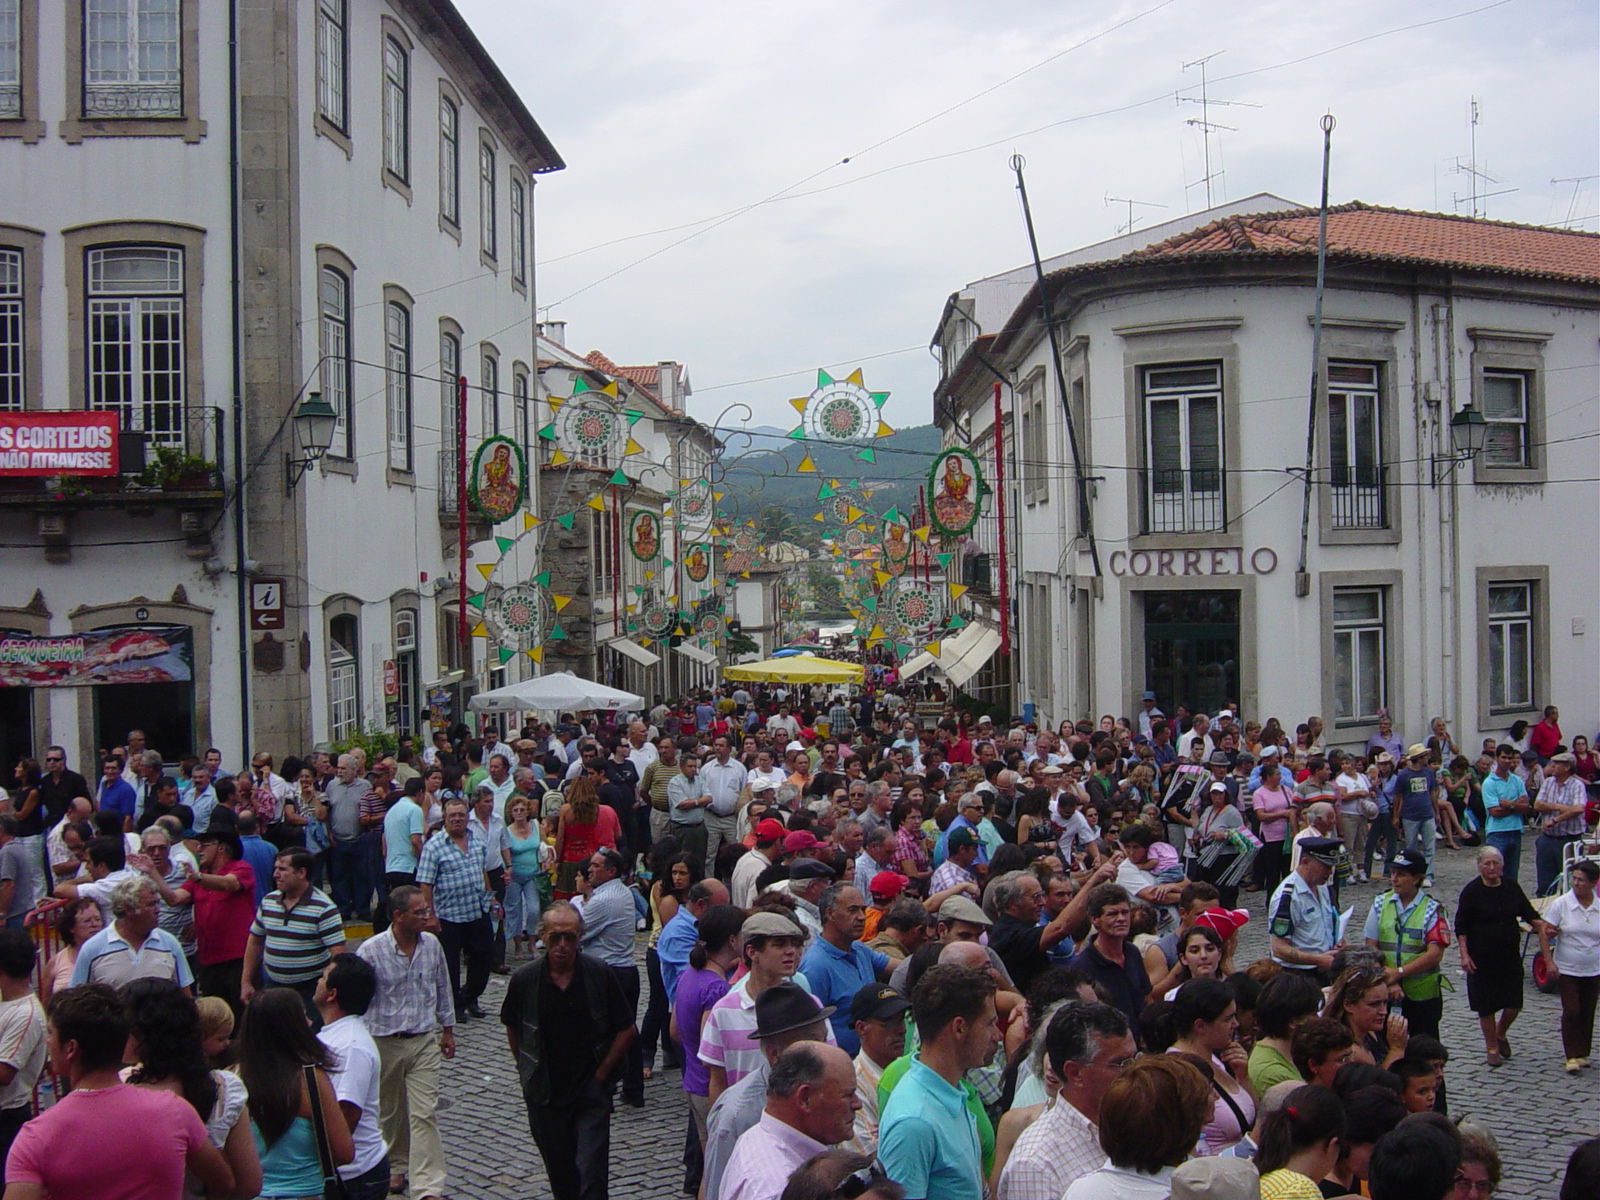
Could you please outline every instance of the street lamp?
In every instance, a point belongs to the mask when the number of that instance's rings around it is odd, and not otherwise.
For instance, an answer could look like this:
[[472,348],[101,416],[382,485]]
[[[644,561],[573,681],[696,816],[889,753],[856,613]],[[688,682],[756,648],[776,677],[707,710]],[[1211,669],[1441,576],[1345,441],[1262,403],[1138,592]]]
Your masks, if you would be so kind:
[[305,473],[324,456],[333,441],[338,415],[329,403],[324,400],[320,392],[313,391],[308,394],[295,412],[292,419],[296,438],[302,457],[285,456],[286,489],[291,493]]
[[1452,454],[1432,457],[1432,486],[1436,487],[1463,464],[1475,458],[1482,452],[1487,437],[1487,424],[1483,415],[1469,403],[1454,414],[1449,423]]

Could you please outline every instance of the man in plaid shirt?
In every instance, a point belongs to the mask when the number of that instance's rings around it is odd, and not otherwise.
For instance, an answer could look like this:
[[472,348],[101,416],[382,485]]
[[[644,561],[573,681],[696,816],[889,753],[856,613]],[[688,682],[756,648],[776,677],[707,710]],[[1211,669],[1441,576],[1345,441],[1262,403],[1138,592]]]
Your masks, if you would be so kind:
[[[418,863],[417,882],[440,922],[440,936],[458,1016],[481,1017],[485,1014],[477,1002],[487,985],[493,945],[490,917],[492,897],[487,876],[486,840],[470,821],[465,799],[452,799],[443,806],[444,827],[425,844]],[[460,961],[464,952],[468,964],[465,985],[460,981]]]

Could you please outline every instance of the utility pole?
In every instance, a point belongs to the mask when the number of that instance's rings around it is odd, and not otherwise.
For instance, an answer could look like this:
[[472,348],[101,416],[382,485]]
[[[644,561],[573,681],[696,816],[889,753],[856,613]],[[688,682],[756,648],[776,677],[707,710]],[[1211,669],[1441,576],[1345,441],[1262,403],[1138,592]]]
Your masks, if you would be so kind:
[[1224,172],[1212,170],[1211,145],[1212,134],[1219,131],[1237,131],[1235,127],[1211,121],[1209,115],[1211,106],[1260,108],[1260,105],[1248,102],[1212,99],[1208,94],[1207,63],[1225,51],[1219,51],[1181,65],[1184,71],[1198,66],[1200,73],[1200,97],[1178,95],[1176,99],[1178,103],[1186,102],[1200,104],[1202,113],[1201,119],[1186,119],[1186,124],[1201,130],[1203,137],[1204,173],[1202,180],[1206,189],[1206,208],[1214,205],[1213,184]]

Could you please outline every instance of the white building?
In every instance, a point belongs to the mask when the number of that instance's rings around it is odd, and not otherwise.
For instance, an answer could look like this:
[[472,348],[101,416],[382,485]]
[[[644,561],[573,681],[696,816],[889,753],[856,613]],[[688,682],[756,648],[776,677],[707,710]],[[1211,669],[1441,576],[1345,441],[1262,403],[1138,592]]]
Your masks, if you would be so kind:
[[[1203,214],[1154,244],[1080,255],[1008,295],[981,282],[949,299],[935,338],[945,365],[933,408],[950,444],[970,445],[989,470],[996,438],[992,382],[1003,376],[1000,432],[1004,442],[1012,650],[973,681],[976,694],[1053,721],[1135,711],[1147,686],[1166,710],[1212,711],[1231,699],[1256,718],[1324,716],[1332,744],[1361,745],[1387,709],[1403,737],[1421,738],[1431,717],[1445,715],[1464,749],[1557,702],[1571,732],[1592,730],[1600,710],[1594,547],[1600,524],[1596,463],[1600,236],[1352,204],[1331,210],[1321,350],[1327,385],[1317,404],[1306,538],[1302,534],[1317,238],[1315,209]],[[998,519],[992,506],[965,549],[967,575],[986,621],[998,624]],[[1450,422],[1469,406],[1488,421],[1485,450],[1467,461],[1453,454]],[[1042,298],[1055,325],[1059,376],[1040,315]]]
[[[284,755],[373,726],[420,729],[430,689],[455,706],[500,666],[457,640],[455,445],[501,431],[526,442],[537,420],[532,218],[535,179],[564,163],[450,0],[239,0],[0,0],[0,92],[0,410],[113,410],[135,455],[167,448],[207,460],[199,477],[172,491],[0,475],[0,518],[9,569],[0,574],[0,629],[40,639],[128,626],[171,633],[166,683],[0,687],[0,760],[59,740],[77,765],[139,725],[168,757],[217,744],[234,767],[256,746]],[[302,474],[292,414],[315,391],[339,414],[332,444],[319,464]],[[465,428],[456,423],[456,377],[470,384]]]

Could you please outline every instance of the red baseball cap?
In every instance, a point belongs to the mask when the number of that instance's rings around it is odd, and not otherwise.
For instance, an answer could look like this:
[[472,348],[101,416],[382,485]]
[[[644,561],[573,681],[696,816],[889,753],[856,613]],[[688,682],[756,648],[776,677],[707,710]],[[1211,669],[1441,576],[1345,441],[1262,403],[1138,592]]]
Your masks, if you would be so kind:
[[809,830],[797,830],[788,833],[783,839],[783,849],[785,853],[798,853],[814,849],[825,844],[817,839]]
[[1206,910],[1196,917],[1194,924],[1212,929],[1225,941],[1251,920],[1249,912],[1243,909],[1231,910],[1212,908]]
[[774,818],[766,818],[759,822],[755,830],[755,836],[758,842],[768,842],[784,840],[788,831],[781,821]]
[[874,897],[885,898],[892,898],[899,895],[909,883],[909,878],[897,872],[885,870],[878,873],[870,880],[869,891]]

